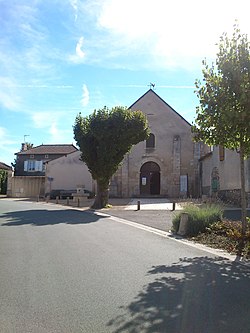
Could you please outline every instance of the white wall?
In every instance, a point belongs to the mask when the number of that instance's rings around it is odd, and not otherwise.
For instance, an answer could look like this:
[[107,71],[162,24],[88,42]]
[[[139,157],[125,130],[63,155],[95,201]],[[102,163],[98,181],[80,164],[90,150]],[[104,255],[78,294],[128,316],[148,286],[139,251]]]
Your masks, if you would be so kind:
[[[240,164],[239,155],[236,151],[225,149],[225,156],[223,161],[220,161],[219,156],[219,148],[217,145],[213,150],[212,154],[205,158],[202,162],[202,187],[211,186],[211,174],[214,167],[218,168],[220,183],[220,190],[233,190],[241,188],[240,169]],[[250,167],[250,160],[245,160],[246,184],[246,191],[250,190],[249,186],[250,182],[250,172],[249,174]]]
[[46,175],[46,183],[45,190],[47,194],[50,190],[50,182],[48,181],[48,177],[53,178],[53,180],[51,183],[51,189],[60,189],[67,190],[76,189],[78,185],[84,185],[86,189],[92,191],[93,189],[93,183],[91,175],[85,163],[80,160],[81,152],[77,151],[62,157],[61,157],[51,161],[47,163],[46,168],[45,177]]

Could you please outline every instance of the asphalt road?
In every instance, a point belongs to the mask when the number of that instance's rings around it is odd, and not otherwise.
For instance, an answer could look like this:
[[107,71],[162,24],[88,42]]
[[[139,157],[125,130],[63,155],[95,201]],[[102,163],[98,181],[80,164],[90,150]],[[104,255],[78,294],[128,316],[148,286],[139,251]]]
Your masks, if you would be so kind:
[[155,333],[159,332],[176,333],[250,333],[250,268],[215,256],[198,248],[188,246],[173,239],[142,230],[90,212],[85,212],[50,204],[18,201],[7,199],[0,199],[0,333],[7,333],[86,333],[116,332],[141,333]]

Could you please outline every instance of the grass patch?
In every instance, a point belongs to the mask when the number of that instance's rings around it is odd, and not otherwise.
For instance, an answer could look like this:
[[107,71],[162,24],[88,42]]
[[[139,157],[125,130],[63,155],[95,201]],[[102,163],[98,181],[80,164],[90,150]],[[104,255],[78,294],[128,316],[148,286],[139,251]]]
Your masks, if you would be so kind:
[[223,211],[222,207],[216,204],[207,204],[199,207],[191,204],[185,206],[183,210],[175,214],[172,221],[172,231],[176,233],[178,232],[180,223],[181,215],[183,213],[188,213],[188,221],[187,236],[195,236],[205,231],[207,227],[208,227],[212,224],[222,220]]

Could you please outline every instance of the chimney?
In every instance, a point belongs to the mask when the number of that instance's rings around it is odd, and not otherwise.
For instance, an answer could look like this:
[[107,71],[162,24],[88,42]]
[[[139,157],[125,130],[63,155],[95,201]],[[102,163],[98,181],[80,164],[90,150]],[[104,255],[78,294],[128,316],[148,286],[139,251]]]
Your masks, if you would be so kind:
[[27,149],[27,144],[26,143],[22,143],[21,147],[21,151],[26,151]]

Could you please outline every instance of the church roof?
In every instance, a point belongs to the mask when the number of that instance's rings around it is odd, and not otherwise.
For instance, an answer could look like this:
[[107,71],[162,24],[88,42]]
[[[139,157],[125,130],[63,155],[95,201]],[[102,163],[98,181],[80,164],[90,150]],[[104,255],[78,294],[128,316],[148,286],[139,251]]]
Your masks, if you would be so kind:
[[137,103],[141,100],[146,96],[150,94],[153,94],[159,99],[169,108],[175,113],[190,126],[192,125],[183,117],[176,111],[167,103],[154,91],[155,90],[150,89],[149,90],[133,103],[129,108],[130,109],[132,109],[136,103]]

